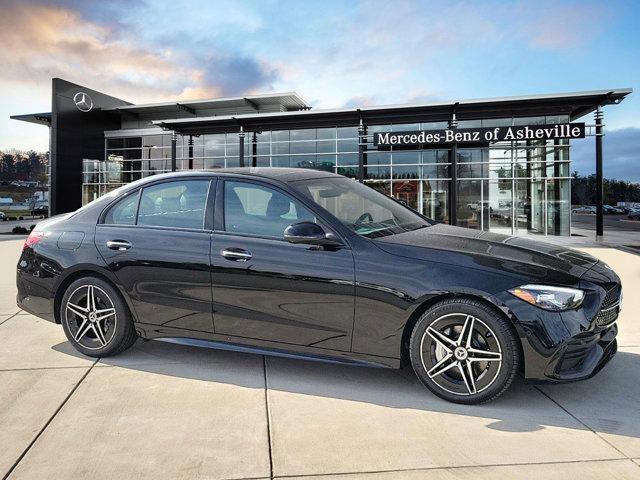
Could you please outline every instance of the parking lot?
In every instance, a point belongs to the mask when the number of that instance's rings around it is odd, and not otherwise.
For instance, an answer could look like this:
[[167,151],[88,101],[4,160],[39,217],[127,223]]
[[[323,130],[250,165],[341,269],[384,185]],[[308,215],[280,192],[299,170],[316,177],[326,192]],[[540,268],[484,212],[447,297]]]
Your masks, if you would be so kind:
[[497,478],[554,479],[640,479],[640,299],[640,259],[638,255],[611,248],[587,249],[621,274],[626,294],[620,320],[619,353],[599,375],[589,381],[559,386],[533,386],[518,380],[509,392],[494,403],[473,407],[450,404],[430,394],[409,372],[312,362],[188,347],[156,341],[142,342],[118,357],[96,360],[75,353],[59,327],[20,311],[15,305],[14,270],[24,239],[1,236],[0,243],[0,474],[12,479],[75,478],[158,479],[162,478],[237,479],[312,477],[344,479],[493,479]]
[[[634,220],[629,220],[626,215],[603,215],[603,223],[605,232],[618,231],[625,231],[638,232],[638,237],[640,237],[640,221]],[[595,231],[596,219],[596,215],[586,214],[572,214],[571,217],[572,229],[587,229]],[[640,238],[637,239],[640,243]]]

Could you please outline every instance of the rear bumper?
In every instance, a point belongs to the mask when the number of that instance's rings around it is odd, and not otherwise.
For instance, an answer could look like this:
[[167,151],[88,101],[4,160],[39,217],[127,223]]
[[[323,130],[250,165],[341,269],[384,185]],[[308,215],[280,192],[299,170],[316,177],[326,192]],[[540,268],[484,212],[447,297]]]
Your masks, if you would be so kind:
[[17,290],[16,303],[19,308],[42,319],[56,323],[54,312],[54,300],[52,292],[43,285],[43,282],[37,282],[38,279],[32,275],[24,272],[18,269],[16,279]]

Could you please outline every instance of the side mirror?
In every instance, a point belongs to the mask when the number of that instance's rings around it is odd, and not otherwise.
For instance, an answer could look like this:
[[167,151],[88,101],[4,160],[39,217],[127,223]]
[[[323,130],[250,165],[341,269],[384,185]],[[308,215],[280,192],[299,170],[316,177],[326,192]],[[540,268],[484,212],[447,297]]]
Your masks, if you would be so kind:
[[304,221],[288,226],[284,231],[284,239],[291,243],[302,244],[309,244],[328,247],[342,246],[342,242],[332,233],[326,233],[321,226],[313,222]]

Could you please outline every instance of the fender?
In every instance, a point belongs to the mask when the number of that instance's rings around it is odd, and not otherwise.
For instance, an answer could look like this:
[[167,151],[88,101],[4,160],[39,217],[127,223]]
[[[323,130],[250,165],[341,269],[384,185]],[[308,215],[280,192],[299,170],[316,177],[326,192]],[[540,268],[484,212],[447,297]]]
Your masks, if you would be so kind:
[[58,316],[58,307],[57,303],[61,300],[67,285],[80,276],[79,273],[87,274],[93,273],[105,278],[116,287],[127,305],[134,319],[137,324],[137,316],[134,308],[132,302],[120,283],[116,275],[107,268],[92,264],[86,263],[82,263],[66,269],[56,278],[53,287],[51,301],[51,305],[55,315],[57,323],[60,323]]

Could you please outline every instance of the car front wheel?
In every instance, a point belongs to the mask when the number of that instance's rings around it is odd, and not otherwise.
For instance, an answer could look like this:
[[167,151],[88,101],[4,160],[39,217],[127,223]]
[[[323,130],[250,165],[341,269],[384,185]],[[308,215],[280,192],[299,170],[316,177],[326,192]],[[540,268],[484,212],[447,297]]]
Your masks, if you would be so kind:
[[477,300],[466,298],[445,300],[436,304],[421,316],[415,325],[410,341],[410,353],[412,366],[417,376],[427,388],[440,397],[455,403],[476,404],[493,400],[506,391],[512,382],[518,370],[520,358],[517,338],[510,327],[507,320],[487,305]]
[[137,337],[129,311],[118,291],[109,283],[97,277],[83,277],[70,284],[66,290],[60,305],[60,318],[66,336],[69,341],[79,352],[92,357],[105,357],[115,355],[129,348],[135,341]]

